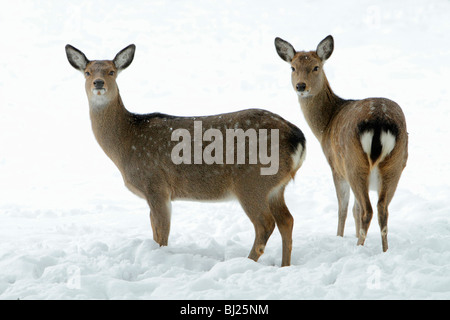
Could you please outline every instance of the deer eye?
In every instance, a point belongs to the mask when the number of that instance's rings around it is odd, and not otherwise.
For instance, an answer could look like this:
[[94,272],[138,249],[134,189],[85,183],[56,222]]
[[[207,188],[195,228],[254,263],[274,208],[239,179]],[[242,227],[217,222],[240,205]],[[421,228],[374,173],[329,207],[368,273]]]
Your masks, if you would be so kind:
[[90,72],[85,72],[85,74],[88,78],[90,76]]
[[116,73],[114,71],[110,71],[109,74],[111,76],[112,76]]
[[295,69],[294,66],[293,68],[292,66],[291,69],[294,73]]
[[318,71],[319,70],[319,66],[315,66],[313,69],[313,71]]

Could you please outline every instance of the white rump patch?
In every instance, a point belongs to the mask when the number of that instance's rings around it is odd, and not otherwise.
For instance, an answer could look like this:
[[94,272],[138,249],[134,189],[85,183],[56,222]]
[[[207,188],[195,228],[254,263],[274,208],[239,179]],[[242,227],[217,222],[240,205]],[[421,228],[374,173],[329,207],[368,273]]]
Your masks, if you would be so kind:
[[392,152],[395,146],[396,140],[395,136],[389,131],[386,132],[382,130],[380,140],[382,145],[382,149],[381,158],[382,159]]
[[362,147],[365,153],[369,155],[370,156],[371,149],[374,132],[375,131],[371,130],[363,133],[360,138]]
[[298,170],[301,166],[305,158],[306,154],[306,148],[303,148],[302,144],[300,142],[297,147],[297,148],[296,152],[292,155],[293,163],[292,169],[294,170]]
[[[391,153],[395,146],[396,140],[395,136],[389,131],[381,131],[380,141],[382,146],[380,157],[379,158],[381,162],[385,157]],[[371,151],[374,132],[373,130],[368,130],[361,135],[360,139],[362,147],[365,153],[370,157],[371,155]]]

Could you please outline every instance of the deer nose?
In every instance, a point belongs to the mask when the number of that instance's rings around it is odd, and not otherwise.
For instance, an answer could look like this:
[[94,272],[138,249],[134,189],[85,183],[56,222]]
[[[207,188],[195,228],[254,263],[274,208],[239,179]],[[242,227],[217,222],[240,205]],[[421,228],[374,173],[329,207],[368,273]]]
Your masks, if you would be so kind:
[[305,91],[306,87],[306,84],[304,83],[298,83],[296,86],[297,91],[301,92]]
[[104,81],[100,79],[96,79],[93,83],[96,89],[102,89],[104,85]]

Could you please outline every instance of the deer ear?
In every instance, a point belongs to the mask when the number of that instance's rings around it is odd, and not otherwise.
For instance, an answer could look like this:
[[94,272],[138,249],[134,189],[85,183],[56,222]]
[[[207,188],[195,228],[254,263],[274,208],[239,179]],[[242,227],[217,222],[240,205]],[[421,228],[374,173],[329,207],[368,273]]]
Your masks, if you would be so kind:
[[330,57],[333,51],[334,47],[334,41],[333,37],[330,35],[321,41],[317,47],[316,52],[320,59],[324,62]]
[[120,51],[116,56],[113,61],[118,71],[120,71],[126,68],[130,65],[133,60],[135,52],[136,47],[133,43]]
[[296,52],[293,46],[288,42],[278,37],[276,38],[275,39],[275,44],[276,50],[279,56],[285,61],[289,63],[291,62]]
[[84,54],[79,50],[72,46],[68,44],[67,44],[65,48],[66,53],[69,63],[76,69],[82,72],[84,72],[89,61]]

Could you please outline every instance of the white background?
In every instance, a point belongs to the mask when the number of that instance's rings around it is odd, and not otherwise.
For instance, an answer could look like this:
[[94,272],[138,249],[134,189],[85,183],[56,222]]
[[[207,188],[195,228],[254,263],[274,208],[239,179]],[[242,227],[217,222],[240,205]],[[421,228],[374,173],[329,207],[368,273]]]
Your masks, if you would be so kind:
[[[449,113],[450,3],[444,0],[428,1],[229,1],[1,1],[0,33],[0,299],[450,299],[450,256]],[[134,42],[138,48],[132,66],[119,75],[118,83],[127,109],[139,113],[160,112],[178,115],[206,115],[254,107],[263,108],[279,114],[301,128],[307,139],[308,154],[305,163],[286,190],[286,202],[295,219],[291,267],[281,268],[281,240],[277,229],[269,240],[265,253],[257,263],[246,258],[253,242],[253,227],[237,202],[214,203],[174,202],[169,247],[160,248],[152,239],[148,205],[125,189],[119,172],[98,146],[91,131],[83,76],[69,65],[63,49],[67,42],[81,49],[89,59],[112,59],[119,50]],[[324,67],[333,90],[343,98],[388,97],[401,105],[407,118],[409,137],[409,160],[390,208],[389,229],[389,251],[382,254],[380,234],[375,214],[364,247],[357,247],[353,217],[349,211],[344,238],[337,237],[337,202],[329,168],[318,143],[307,126],[290,83],[290,67],[276,55],[273,41],[276,35],[292,43],[297,50],[313,50],[328,33],[335,38],[335,51]]]

